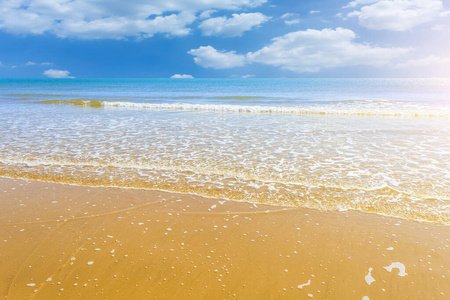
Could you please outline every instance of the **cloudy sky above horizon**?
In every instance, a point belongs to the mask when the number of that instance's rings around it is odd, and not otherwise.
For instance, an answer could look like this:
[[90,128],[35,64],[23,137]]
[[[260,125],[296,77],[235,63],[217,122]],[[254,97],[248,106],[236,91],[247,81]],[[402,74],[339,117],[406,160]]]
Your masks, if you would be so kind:
[[450,77],[450,2],[440,0],[184,0],[0,0],[0,78],[170,78],[195,78],[304,77]]

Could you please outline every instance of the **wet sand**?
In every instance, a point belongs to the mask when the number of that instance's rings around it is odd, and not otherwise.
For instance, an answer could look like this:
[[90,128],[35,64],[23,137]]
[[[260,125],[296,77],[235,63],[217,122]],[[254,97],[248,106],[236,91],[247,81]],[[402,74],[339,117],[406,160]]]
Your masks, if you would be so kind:
[[321,212],[316,210],[283,208],[209,199],[197,196],[144,190],[84,187],[6,179],[0,179],[0,297],[10,299],[95,299],[99,298],[118,299],[380,299],[450,299],[450,227],[416,222],[356,212]]

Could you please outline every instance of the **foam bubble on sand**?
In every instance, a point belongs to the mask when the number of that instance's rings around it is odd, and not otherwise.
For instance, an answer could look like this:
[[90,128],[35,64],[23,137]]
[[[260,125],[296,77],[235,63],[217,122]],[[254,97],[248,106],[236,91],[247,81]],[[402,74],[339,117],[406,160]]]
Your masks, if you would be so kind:
[[219,204],[222,205],[227,201],[218,201]]
[[88,265],[92,265],[94,262],[95,261],[91,261],[87,262]]
[[25,286],[32,287],[36,286],[35,285],[35,283],[29,283]]
[[392,269],[397,268],[399,271],[398,276],[403,276],[401,277],[408,275],[405,271],[405,265],[399,262],[393,262],[390,266],[384,267],[389,273],[390,271],[391,273]]
[[390,248],[386,248],[386,250],[391,251],[395,249],[392,247],[388,247]]
[[370,285],[375,281],[376,281],[372,276],[371,274],[372,268],[369,268],[369,272],[368,273],[365,277],[365,280],[368,285]]
[[298,285],[297,287],[300,289],[301,289],[306,286],[309,286],[311,284],[311,280],[308,280],[308,282],[303,284]]
[[367,296],[365,296],[361,299],[364,300],[369,300],[371,299]]

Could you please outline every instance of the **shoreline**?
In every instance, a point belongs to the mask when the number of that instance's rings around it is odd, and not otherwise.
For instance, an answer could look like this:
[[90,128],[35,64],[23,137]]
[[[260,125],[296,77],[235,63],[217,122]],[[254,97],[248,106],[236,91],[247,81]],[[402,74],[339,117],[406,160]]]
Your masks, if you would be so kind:
[[0,298],[19,299],[30,297],[49,299],[59,295],[64,299],[83,298],[180,298],[198,299],[233,298],[240,299],[275,298],[362,299],[365,295],[371,299],[444,299],[450,295],[450,226],[411,221],[355,211],[321,211],[305,208],[285,208],[242,202],[225,201],[193,195],[157,191],[108,187],[89,187],[0,178],[0,231],[3,238],[0,259],[3,265],[0,280]]
[[[167,193],[194,196],[196,197],[252,204],[278,208],[283,209],[309,209],[321,211],[340,212],[359,212],[365,214],[382,216],[396,219],[416,222],[433,225],[450,226],[448,215],[443,215],[438,214],[432,215],[428,215],[428,217],[433,216],[433,220],[428,219],[415,210],[399,211],[394,211],[405,215],[391,214],[377,210],[372,206],[369,208],[364,206],[355,208],[342,208],[339,203],[334,203],[333,207],[325,208],[318,206],[311,201],[302,204],[305,206],[297,206],[288,202],[286,203],[283,202],[278,204],[262,202],[254,202],[247,199],[231,199],[227,197],[222,197],[224,194],[218,196],[216,191],[210,194],[206,194],[198,193],[194,191],[161,189],[157,187],[149,187],[139,184],[133,185],[129,183],[123,186],[93,183],[88,180],[84,181],[77,178],[73,178],[68,180],[62,181],[53,180],[51,176],[45,179],[33,177],[26,173],[25,176],[19,177],[9,176],[0,171],[0,179],[30,181],[44,183],[89,188],[111,188],[137,190],[154,191]],[[326,201],[330,199],[325,197],[320,200]],[[331,190],[336,187],[330,187]],[[410,216],[414,213],[414,217]],[[209,191],[207,189],[202,191]]]

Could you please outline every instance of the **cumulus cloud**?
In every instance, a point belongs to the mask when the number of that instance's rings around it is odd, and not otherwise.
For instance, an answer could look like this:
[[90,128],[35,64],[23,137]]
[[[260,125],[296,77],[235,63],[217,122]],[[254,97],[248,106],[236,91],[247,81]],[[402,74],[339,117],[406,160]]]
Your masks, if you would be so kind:
[[356,37],[354,32],[348,29],[340,28],[332,29],[298,31],[289,33],[273,39],[271,44],[255,52],[250,52],[245,55],[240,55],[233,52],[221,52],[209,46],[189,51],[189,53],[195,56],[194,60],[198,64],[205,67],[212,67],[217,69],[226,68],[230,68],[250,63],[259,63],[278,67],[300,73],[307,72],[317,72],[323,69],[341,67],[362,65],[369,66],[382,66],[390,64],[393,60],[407,53],[410,49],[400,48],[384,48],[367,44],[353,42]]
[[190,79],[195,78],[191,75],[185,74],[175,74],[169,78],[176,79]]
[[244,32],[252,29],[269,20],[270,18],[260,13],[242,13],[240,14],[233,14],[231,18],[223,17],[210,18],[202,22],[199,26],[203,33],[203,35],[210,36],[224,36],[228,37],[241,36]]
[[31,61],[29,61],[24,65],[29,66],[36,65],[36,63]]
[[139,0],[118,1],[102,0],[9,0],[0,2],[0,29],[14,34],[36,34],[51,33],[61,37],[70,37],[88,39],[98,39],[102,38],[119,39],[130,37],[147,38],[159,33],[175,36],[186,35],[191,30],[187,27],[195,21],[197,12],[218,9],[239,9],[245,7],[255,7],[266,2],[268,0],[155,0],[151,1]]
[[305,31],[296,31],[273,39],[271,44],[255,52],[247,54],[247,60],[251,62],[255,62],[277,66],[296,72],[317,72],[325,68],[330,68],[361,65],[378,66],[386,65],[394,58],[406,53],[409,49],[395,48],[384,48],[353,42],[357,35],[351,30],[342,28],[338,28],[334,30],[330,29],[316,30],[309,29]]
[[349,3],[345,8],[353,8],[363,5],[359,10],[355,10],[347,14],[348,17],[357,17],[360,25],[369,29],[378,30],[383,30],[404,31],[433,20],[434,19],[449,14],[443,10],[443,5],[441,0],[357,0]]
[[450,64],[450,57],[441,57],[433,55],[424,58],[416,59],[409,60],[403,63],[397,64],[396,67],[399,68],[422,67],[440,67],[447,66],[447,68]]
[[121,17],[111,17],[89,21],[83,20],[68,21],[60,25],[57,34],[60,37],[82,37],[88,39],[100,39],[105,38],[116,39],[120,39],[127,36],[136,36],[142,38],[148,38],[158,33],[164,33],[173,36],[181,36],[189,34],[190,30],[187,26],[195,20],[195,15],[188,12],[183,12],[178,14],[173,14],[166,16],[158,16],[151,19],[139,20],[129,19]]
[[206,19],[210,18],[213,13],[218,12],[215,10],[206,10],[200,13],[202,14],[199,15],[199,19]]
[[44,75],[50,78],[75,78],[70,76],[69,77],[70,72],[65,70],[50,69],[44,71],[43,74]]
[[203,46],[196,49],[191,49],[188,53],[194,56],[194,62],[199,65],[206,68],[224,69],[242,66],[245,64],[245,55],[237,55],[234,51],[226,52],[222,51],[218,51],[214,48],[210,46]]

